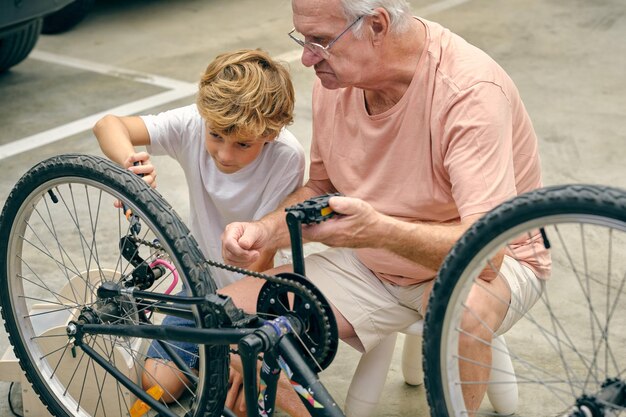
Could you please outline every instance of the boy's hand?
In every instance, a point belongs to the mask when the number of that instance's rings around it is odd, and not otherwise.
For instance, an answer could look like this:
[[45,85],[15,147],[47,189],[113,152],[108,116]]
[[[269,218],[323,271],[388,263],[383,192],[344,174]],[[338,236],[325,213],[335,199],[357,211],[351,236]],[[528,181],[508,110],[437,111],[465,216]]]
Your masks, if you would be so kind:
[[242,374],[237,370],[231,366],[229,376],[229,387],[226,399],[224,405],[232,411],[238,416],[246,417],[246,407]]
[[266,239],[266,234],[263,228],[259,222],[237,222],[227,225],[222,235],[222,256],[224,261],[229,264],[241,267],[248,267],[260,258],[261,254],[261,250],[265,249],[267,244]]
[[124,167],[128,169],[132,172],[143,177],[144,181],[145,181],[149,184],[151,188],[156,188],[156,175],[157,177],[156,168],[152,164],[150,160],[150,155],[146,152],[139,152],[130,155],[124,162]]

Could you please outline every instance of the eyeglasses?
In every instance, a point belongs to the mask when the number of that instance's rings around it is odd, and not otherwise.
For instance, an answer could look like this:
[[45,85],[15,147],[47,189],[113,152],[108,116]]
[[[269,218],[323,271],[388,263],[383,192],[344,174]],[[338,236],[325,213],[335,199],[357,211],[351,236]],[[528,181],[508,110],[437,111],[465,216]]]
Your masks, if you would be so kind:
[[356,20],[340,33],[337,37],[332,40],[325,46],[318,43],[306,41],[297,37],[293,35],[296,30],[294,27],[287,35],[298,44],[304,48],[307,48],[316,55],[324,59],[329,58],[330,54],[329,49],[350,29],[365,16],[359,16]]

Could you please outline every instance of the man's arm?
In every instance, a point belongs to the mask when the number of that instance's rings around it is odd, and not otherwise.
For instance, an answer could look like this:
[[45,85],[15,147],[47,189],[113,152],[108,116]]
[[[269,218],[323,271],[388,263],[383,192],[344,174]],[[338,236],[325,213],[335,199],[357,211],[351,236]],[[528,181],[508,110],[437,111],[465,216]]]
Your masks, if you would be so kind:
[[379,241],[380,247],[390,251],[434,270],[438,270],[452,247],[472,224],[483,215],[477,214],[468,217],[459,222],[451,224],[429,223],[408,223],[386,216],[381,217],[381,232],[386,231]]
[[[457,224],[406,223],[393,219],[394,226],[389,225],[389,235],[384,240],[385,248],[401,256],[417,262],[434,270],[439,270],[446,256],[453,246],[470,227],[475,222],[485,214],[484,213],[469,216]],[[504,256],[503,249],[491,259],[491,267],[486,267],[480,277],[485,280],[490,281],[496,278]]]
[[[329,246],[359,248],[373,248],[384,249],[436,271],[440,268],[447,254],[455,243],[462,235],[482,214],[470,215],[460,222],[452,224],[405,222],[383,214],[375,210],[371,205],[360,199],[345,197],[332,197],[329,202],[332,210],[341,215],[321,224],[308,226],[303,229],[303,236],[309,240],[321,242]],[[493,260],[499,265],[501,254]]]

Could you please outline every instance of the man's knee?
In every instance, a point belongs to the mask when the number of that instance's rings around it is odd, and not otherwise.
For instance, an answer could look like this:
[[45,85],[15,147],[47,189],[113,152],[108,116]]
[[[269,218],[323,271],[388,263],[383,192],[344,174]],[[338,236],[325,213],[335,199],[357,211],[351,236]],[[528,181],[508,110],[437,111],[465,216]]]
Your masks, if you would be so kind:
[[474,338],[480,338],[481,340],[490,341],[504,320],[510,304],[511,296],[511,292],[507,283],[502,278],[496,278],[495,280],[489,281],[478,280],[471,290],[469,295],[465,303],[465,311],[463,315],[461,326],[465,334],[473,335]]

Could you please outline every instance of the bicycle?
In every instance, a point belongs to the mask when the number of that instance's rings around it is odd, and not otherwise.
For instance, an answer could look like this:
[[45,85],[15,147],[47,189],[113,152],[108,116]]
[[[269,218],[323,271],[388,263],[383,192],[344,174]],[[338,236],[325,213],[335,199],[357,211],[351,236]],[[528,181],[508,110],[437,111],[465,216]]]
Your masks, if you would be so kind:
[[[626,282],[626,192],[615,188],[591,185],[567,185],[543,188],[517,197],[491,211],[472,226],[448,254],[435,283],[425,320],[423,352],[426,390],[432,416],[494,415],[484,404],[478,409],[467,410],[463,398],[463,389],[481,382],[460,375],[463,364],[488,370],[496,390],[516,390],[519,397],[516,415],[534,416],[600,417],[621,415],[626,407],[626,385],[624,379],[626,368],[626,299],[623,295]],[[467,331],[467,317],[474,317],[466,302],[469,292],[476,288],[485,288],[480,276],[488,272],[501,279],[493,256],[502,250],[515,254],[520,241],[531,240],[533,251],[523,257],[535,262],[529,267],[550,277],[534,288],[542,294],[532,309],[505,333],[508,350],[492,340],[499,333],[479,323],[487,337],[477,338]],[[469,338],[475,342],[510,355],[514,369],[503,369],[459,354],[459,346]],[[512,378],[500,378],[514,373],[518,383],[497,382]]]
[[[322,294],[304,277],[294,272],[270,276],[206,261],[185,225],[158,192],[147,187],[144,181],[105,159],[84,155],[63,155],[38,163],[19,180],[8,198],[0,218],[0,252],[7,261],[0,274],[0,287],[3,318],[17,357],[36,392],[54,415],[129,415],[139,399],[162,416],[207,416],[232,415],[223,407],[227,389],[229,345],[236,345],[244,367],[245,396],[251,415],[272,415],[279,369],[285,373],[315,416],[341,416],[341,412],[315,374],[329,365],[339,344],[332,310]],[[169,406],[159,401],[141,388],[144,355],[151,339],[157,340],[188,380],[184,395]],[[258,300],[258,315],[245,314],[228,298],[216,294],[208,264],[267,279]],[[182,361],[171,341],[199,343],[197,374]],[[300,206],[288,216],[298,231],[300,222],[315,221],[311,213],[322,208]],[[157,325],[168,315],[193,320],[195,328]],[[257,386],[256,366],[259,354],[264,354],[259,397]],[[302,242],[295,231],[293,244],[301,248]],[[258,412],[255,405],[261,399]]]
[[[278,372],[285,372],[313,416],[340,416],[344,415],[317,377],[317,372],[327,367],[334,358],[338,340],[331,309],[322,294],[305,279],[298,231],[300,222],[321,221],[330,214],[314,202],[289,213],[295,273],[272,276],[231,269],[266,279],[257,304],[258,314],[246,315],[229,300],[216,294],[209,267],[228,267],[205,259],[187,229],[165,200],[136,176],[101,158],[83,155],[62,155],[37,164],[16,184],[0,216],[0,254],[7,262],[0,272],[0,298],[6,328],[24,371],[45,404],[57,416],[128,415],[139,399],[150,407],[149,414],[203,416],[233,415],[223,407],[227,387],[229,345],[237,345],[244,367],[245,396],[249,416],[272,415]],[[463,300],[493,254],[508,240],[528,231],[543,247],[558,248],[550,224],[573,222],[578,233],[598,223],[610,231],[612,253],[619,253],[624,244],[626,196],[620,190],[588,186],[576,186],[536,191],[500,206],[474,225],[455,246],[445,262],[430,299],[425,328],[424,361],[428,399],[433,416],[479,414],[489,411],[464,409],[462,385],[476,383],[460,378],[458,348]],[[507,334],[524,411],[531,415],[585,415],[604,416],[623,407],[621,372],[615,371],[607,378],[590,378],[586,386],[575,379],[565,380],[556,392],[560,408],[536,404],[537,390],[532,389],[543,376],[530,377],[538,368],[520,345],[530,331],[519,322]],[[171,404],[162,403],[143,390],[140,384],[147,345],[154,339],[166,350],[189,382],[182,397]],[[593,344],[601,347],[621,336],[607,330],[619,328],[626,317],[615,313],[625,279],[623,260],[611,258],[611,283],[594,276],[587,284],[588,293],[618,291],[612,302],[612,315]],[[197,374],[184,363],[169,342],[184,340],[199,344]],[[592,353],[578,349],[573,358],[562,356],[564,365],[589,355],[585,370],[603,370]],[[168,315],[192,319],[196,328],[180,328],[158,324]],[[626,342],[601,352],[616,364]],[[542,319],[538,304],[523,320],[531,324]],[[549,346],[561,347],[561,334],[545,336]],[[256,371],[260,353],[263,361],[259,386]],[[113,208],[119,200],[125,205],[123,210]]]

